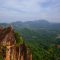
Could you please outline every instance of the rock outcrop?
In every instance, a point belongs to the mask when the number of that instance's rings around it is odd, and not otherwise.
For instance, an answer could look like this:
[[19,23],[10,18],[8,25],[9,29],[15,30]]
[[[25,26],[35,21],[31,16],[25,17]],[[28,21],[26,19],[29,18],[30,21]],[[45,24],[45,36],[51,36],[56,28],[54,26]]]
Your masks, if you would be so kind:
[[2,60],[32,60],[32,54],[28,47],[26,47],[26,45],[24,43],[18,46],[16,46],[16,40],[14,35],[14,31],[12,27],[10,25],[10,27],[3,29],[4,28],[0,28],[0,53],[2,56]]

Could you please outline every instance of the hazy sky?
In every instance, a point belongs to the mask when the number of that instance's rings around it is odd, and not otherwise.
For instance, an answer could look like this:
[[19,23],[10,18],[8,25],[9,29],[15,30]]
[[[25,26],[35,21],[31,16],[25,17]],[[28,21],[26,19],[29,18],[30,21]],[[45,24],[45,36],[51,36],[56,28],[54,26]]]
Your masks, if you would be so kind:
[[60,0],[0,0],[0,22],[7,22],[20,21],[24,21],[37,20],[43,19],[47,20],[51,22],[60,22]]

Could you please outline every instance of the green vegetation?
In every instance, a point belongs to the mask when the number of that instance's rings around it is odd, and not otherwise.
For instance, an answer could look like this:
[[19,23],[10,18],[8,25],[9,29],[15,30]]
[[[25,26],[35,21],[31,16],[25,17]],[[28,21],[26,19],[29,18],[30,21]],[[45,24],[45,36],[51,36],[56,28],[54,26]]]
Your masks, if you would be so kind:
[[17,30],[21,35],[21,37],[22,35],[25,40],[25,42],[27,45],[28,46],[31,48],[33,57],[33,60],[60,60],[60,48],[57,48],[57,47],[60,43],[60,41],[59,43],[60,39],[58,39],[56,38],[58,33],[60,33],[58,31],[50,30],[46,30],[42,29],[38,30],[32,30],[26,28],[18,30]]
[[16,32],[15,32],[16,44],[18,46],[21,44],[23,44],[23,38]]
[[[32,51],[33,59],[34,60],[60,60],[60,46],[59,48],[60,42],[60,38],[57,38],[57,36],[60,37],[57,35],[60,35],[60,23],[50,23],[44,20],[39,21],[41,20],[37,21],[32,21],[28,22],[30,21],[24,22],[13,22],[12,25],[14,28],[16,32],[15,35],[16,40],[17,44],[16,45],[18,46],[24,42],[26,43],[26,45],[30,47]],[[4,23],[0,24],[0,26],[7,27],[8,24]],[[22,38],[23,36],[23,40]]]

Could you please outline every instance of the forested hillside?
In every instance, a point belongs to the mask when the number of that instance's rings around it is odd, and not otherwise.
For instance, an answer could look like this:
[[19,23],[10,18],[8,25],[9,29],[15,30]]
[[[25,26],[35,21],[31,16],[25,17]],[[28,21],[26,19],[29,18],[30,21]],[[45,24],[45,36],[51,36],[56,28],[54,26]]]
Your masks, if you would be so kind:
[[[30,49],[31,47],[33,58],[33,60],[60,60],[60,23],[50,23],[46,21],[42,20],[44,21],[36,21],[22,22],[14,22],[10,24],[14,27],[15,31],[19,33],[23,38],[26,44],[27,45],[28,45]],[[2,24],[3,26],[5,25],[3,24]]]
[[43,30],[45,29],[39,30],[32,30],[25,28],[17,31],[24,37],[26,43],[32,50],[33,56],[33,60],[56,60],[60,59],[60,42],[59,44],[60,41],[60,37],[59,39],[58,34],[60,34],[59,32],[55,30],[56,31],[50,30]]

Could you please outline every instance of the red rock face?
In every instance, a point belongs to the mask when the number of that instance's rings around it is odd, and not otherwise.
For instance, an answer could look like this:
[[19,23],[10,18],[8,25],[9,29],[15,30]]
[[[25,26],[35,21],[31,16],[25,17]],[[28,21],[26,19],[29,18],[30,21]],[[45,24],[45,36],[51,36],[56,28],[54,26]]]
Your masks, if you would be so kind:
[[32,60],[32,52],[29,56],[29,60]]
[[1,26],[0,28],[0,32],[2,32],[3,28]]
[[[7,28],[2,30],[0,29],[1,34],[0,39],[0,45],[3,46],[5,46],[1,48],[5,49],[3,48],[6,47],[5,52],[5,56],[4,58],[3,56],[4,60],[32,60],[32,53],[30,53],[29,49],[24,45],[26,44],[19,45],[21,46],[16,46],[16,40],[15,42],[14,32],[12,28],[13,27],[9,27]],[[1,31],[2,31],[2,32],[1,33]]]
[[57,48],[60,48],[60,45],[57,45]]

